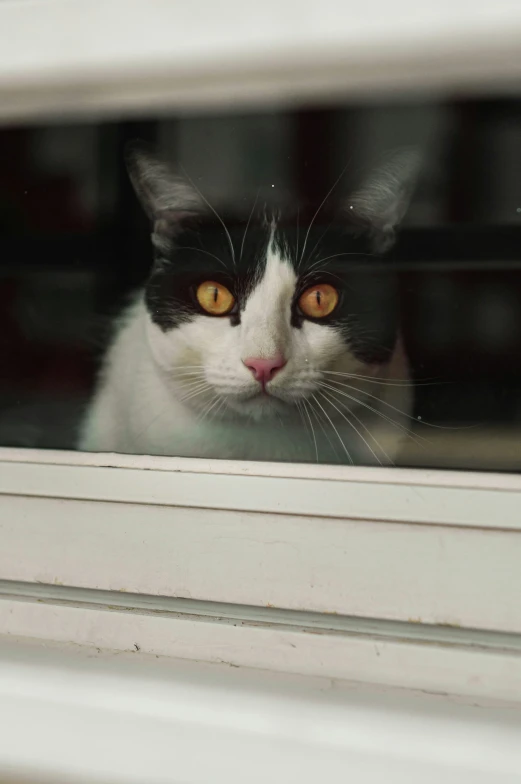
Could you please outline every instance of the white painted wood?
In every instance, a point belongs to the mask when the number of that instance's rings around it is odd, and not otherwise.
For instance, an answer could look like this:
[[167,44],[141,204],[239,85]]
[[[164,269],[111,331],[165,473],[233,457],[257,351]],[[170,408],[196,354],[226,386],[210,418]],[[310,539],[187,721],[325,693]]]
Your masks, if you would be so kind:
[[368,482],[372,484],[421,485],[440,487],[460,487],[469,489],[502,490],[519,490],[521,484],[518,475],[505,473],[452,471],[435,469],[418,469],[353,466],[339,466],[324,464],[303,464],[223,460],[199,458],[168,457],[111,453],[99,453],[57,450],[46,450],[0,447],[0,464],[11,462],[19,463],[129,468],[162,471],[207,474],[279,477],[305,479],[326,479],[332,481]]
[[[161,470],[154,470],[155,459],[147,458],[98,455],[91,459],[106,465],[95,465],[72,453],[53,453],[53,462],[22,462],[18,458],[23,450],[16,450],[15,459],[1,460],[10,450],[0,450],[0,494],[96,500],[245,511],[355,519],[379,520],[521,530],[521,475],[472,474],[391,469],[312,466],[261,465],[236,462],[163,458],[157,460]],[[37,460],[39,453],[32,451],[26,458]]]
[[450,630],[445,632],[443,638],[422,639],[421,629],[416,638],[380,633],[376,624],[373,632],[342,632],[332,629],[291,626],[291,624],[230,621],[209,617],[139,611],[131,612],[101,607],[0,598],[0,626],[3,634],[13,638],[63,644],[74,643],[96,652],[104,651],[135,653],[243,667],[389,687],[463,696],[467,698],[521,703],[521,658],[518,639],[514,637],[511,644],[475,634],[472,643],[462,644],[456,634],[452,643]]
[[521,633],[521,616],[518,599],[521,588],[521,476],[264,464],[108,455],[87,455],[2,449],[0,455],[0,579],[258,606],[266,606],[370,618],[452,625]]
[[521,537],[519,532],[384,522],[127,503],[83,501],[0,495],[0,578],[262,606],[272,606],[367,617],[417,621],[521,632],[519,597],[521,593]]
[[364,784],[398,783],[403,784],[512,784],[521,778],[520,711],[515,705],[504,707],[479,702],[479,707],[429,696],[348,686],[331,680],[279,676],[227,668],[125,654],[98,656],[89,651],[23,645],[2,640],[0,658],[0,702],[5,720],[0,735],[0,772],[28,776],[29,780],[97,784],[164,784],[168,783],[259,784],[297,781],[301,784],[347,780]]
[[105,113],[192,108],[328,99],[373,91],[428,89],[516,89],[521,70],[521,6],[513,0],[440,0],[436,3],[418,3],[411,0],[374,0],[362,4],[353,0],[328,0],[303,7],[294,0],[266,0],[261,6],[232,0],[173,3],[168,0],[28,0],[4,0],[0,5],[0,115],[5,120],[84,111]]

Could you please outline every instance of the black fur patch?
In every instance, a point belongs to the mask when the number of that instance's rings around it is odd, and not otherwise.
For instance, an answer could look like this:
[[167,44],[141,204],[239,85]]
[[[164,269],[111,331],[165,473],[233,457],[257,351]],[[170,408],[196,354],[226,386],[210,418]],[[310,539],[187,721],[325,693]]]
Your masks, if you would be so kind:
[[240,312],[249,293],[264,272],[271,229],[265,224],[249,225],[246,233],[247,221],[226,222],[229,238],[219,220],[206,219],[195,226],[185,229],[177,239],[176,244],[168,254],[162,254],[155,259],[154,266],[145,291],[147,306],[152,319],[164,332],[197,315],[205,315],[209,318],[216,318],[205,313],[198,304],[195,293],[199,284],[210,279],[223,284],[233,293],[238,306],[227,316],[233,325],[240,323]]
[[[391,260],[372,255],[368,235],[360,233],[360,228],[337,216],[314,221],[308,233],[310,218],[298,222],[296,216],[278,216],[272,241],[280,255],[292,263],[298,277],[293,306],[292,324],[299,329],[305,317],[298,310],[298,297],[306,288],[316,283],[331,283],[340,293],[339,303],[332,315],[315,323],[340,329],[352,353],[366,363],[385,362],[391,357],[396,340],[398,321],[398,303],[396,278]],[[202,311],[195,297],[197,286],[205,280],[214,280],[227,286],[235,296],[236,306],[232,313],[221,318],[229,318],[232,325],[239,324],[242,310],[249,294],[264,272],[269,244],[272,234],[272,222],[265,211],[241,220],[224,218],[229,237],[218,219],[206,218],[184,228],[170,251],[158,254],[146,288],[146,303],[152,319],[165,332],[200,314],[213,318]]]

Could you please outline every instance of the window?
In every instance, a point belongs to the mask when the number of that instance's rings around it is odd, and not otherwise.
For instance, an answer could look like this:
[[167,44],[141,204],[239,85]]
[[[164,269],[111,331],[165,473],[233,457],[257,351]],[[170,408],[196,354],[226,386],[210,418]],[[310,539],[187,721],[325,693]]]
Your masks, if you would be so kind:
[[[148,293],[146,322],[151,322],[160,337],[175,347],[166,369],[175,380],[171,393],[191,418],[181,429],[175,424],[184,417],[148,387],[141,390],[135,380],[153,373],[139,365],[129,375],[131,394],[115,396],[123,434],[109,438],[115,413],[105,422],[102,401],[85,440],[95,450],[222,458],[282,459],[288,461],[514,471],[519,467],[521,296],[519,269],[521,193],[517,180],[517,143],[521,127],[521,103],[515,98],[449,100],[447,96],[437,100],[360,103],[338,100],[325,108],[304,108],[157,117],[5,128],[0,139],[6,154],[2,192],[3,252],[1,270],[4,367],[1,391],[0,442],[6,446],[75,450],[87,406],[92,408],[96,371],[114,331],[113,323],[131,294],[146,282],[153,262],[149,223],[134,193],[125,165],[125,150],[137,137],[150,142],[159,161],[170,162],[193,193],[199,192],[225,224],[215,242],[226,243],[227,225],[245,266],[228,285],[241,287],[255,265],[256,242],[263,242],[251,208],[269,197],[283,211],[299,205],[279,231],[281,240],[292,239],[295,265],[300,230],[303,265],[321,270],[309,278],[311,297],[322,296],[316,285],[337,289],[344,301],[327,319],[304,316],[283,335],[279,327],[272,352],[286,353],[287,367],[271,385],[276,405],[266,415],[261,387],[242,364],[264,349],[265,327],[257,322],[255,338],[244,345],[246,326],[205,312],[190,292],[204,278],[217,278],[225,262],[216,258],[212,229],[200,224],[170,257],[173,274],[155,275]],[[407,156],[411,149],[422,159],[411,199],[394,247],[382,257],[352,236],[348,201],[366,179],[385,177],[397,158],[399,175],[408,187]],[[129,364],[120,341],[107,370],[111,387]],[[189,307],[199,331],[192,337],[170,321],[172,309],[184,314]],[[260,291],[236,305],[238,319],[249,319],[258,297],[267,301],[274,293]],[[328,343],[347,333],[345,349],[325,364]],[[237,400],[237,385],[260,389],[256,399]],[[300,380],[307,363],[316,364],[321,380]],[[302,321],[311,328],[301,350]],[[189,341],[189,354],[175,343]],[[213,225],[218,220],[204,203]],[[308,227],[310,247],[303,249]]]
[[[376,685],[448,693],[470,700],[511,699],[519,676],[519,469],[521,193],[517,175],[521,121],[517,57],[521,20],[513,7],[438,3],[435,9],[358,9],[347,25],[344,4],[328,3],[296,29],[290,3],[248,10],[232,2],[221,5],[211,32],[201,32],[200,14],[210,12],[205,4],[182,7],[44,2],[32,6],[30,25],[24,3],[1,6],[4,71],[0,83],[2,169],[0,173],[0,272],[2,371],[0,383],[0,627],[2,635],[130,655],[188,659]],[[173,162],[192,186],[185,208],[157,216],[149,191],[163,176],[162,163],[134,155],[130,165],[137,191],[156,224],[156,246],[166,247],[189,213],[205,204],[238,255],[257,200],[299,205],[299,244],[313,220],[314,242],[326,241],[331,213],[359,211],[352,239],[373,242],[367,266],[337,283],[345,271],[330,266],[326,278],[293,285],[286,322],[296,331],[331,314],[355,292],[357,322],[342,326],[342,336],[357,334],[358,367],[386,366],[385,356],[363,363],[366,347],[394,350],[397,324],[411,371],[401,362],[391,377],[375,375],[366,380],[364,417],[388,393],[377,420],[389,432],[375,436],[365,418],[351,418],[351,442],[345,444],[335,428],[352,393],[348,376],[331,375],[314,407],[301,408],[306,447],[291,454],[240,453],[217,446],[211,454],[186,441],[180,449],[77,449],[80,424],[118,308],[147,278],[152,260],[149,223],[125,169],[125,152],[136,137],[149,143],[161,161]],[[191,308],[217,308],[209,334],[237,329],[244,290],[213,274],[185,283]],[[243,356],[246,376],[265,386],[282,367],[251,364],[274,356]],[[377,214],[363,210],[376,177],[378,199],[391,172],[393,201]],[[388,434],[402,439],[391,460],[385,457]],[[172,310],[157,315],[160,334],[168,334]],[[154,13],[151,40],[140,34]],[[350,443],[369,448],[350,459]],[[152,428],[160,408],[147,413]]]

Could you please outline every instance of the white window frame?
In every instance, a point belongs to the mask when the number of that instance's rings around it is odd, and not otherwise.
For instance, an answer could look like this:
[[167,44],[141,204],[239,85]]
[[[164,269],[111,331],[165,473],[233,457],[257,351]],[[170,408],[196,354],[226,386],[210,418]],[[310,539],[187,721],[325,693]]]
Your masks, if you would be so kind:
[[[66,650],[76,645],[87,657],[118,653],[123,658],[219,663],[338,681],[457,695],[481,703],[492,698],[519,703],[521,680],[521,476],[441,471],[250,463],[59,452],[0,448],[0,640]],[[42,122],[42,118],[91,116],[316,101],[409,91],[506,91],[518,88],[521,71],[521,4],[512,1],[440,0],[436,3],[329,0],[303,7],[288,0],[267,0],[259,5],[230,0],[182,3],[151,0],[4,0],[0,5],[0,122]],[[2,734],[0,761],[22,770],[24,719],[29,699],[21,671],[1,661],[0,696],[21,719]],[[70,715],[68,709],[46,725],[38,770],[54,770],[45,754]],[[84,688],[83,706],[93,737],[107,706],[98,704],[96,714]],[[32,700],[51,700],[46,678],[35,663]],[[166,781],[151,771],[135,781]],[[51,759],[65,761],[62,749],[52,747]],[[509,758],[510,771],[521,771],[521,760]],[[85,760],[82,772],[102,774]]]
[[379,93],[388,97],[390,90],[431,92],[436,90],[494,92],[517,91],[521,67],[518,47],[521,34],[521,8],[515,0],[439,0],[434,4],[406,0],[359,2],[352,0],[326,0],[303,8],[293,0],[266,0],[261,6],[234,0],[221,0],[218,6],[206,0],[176,3],[165,0],[3,0],[0,7],[0,120],[25,121],[84,112],[90,116],[189,109],[234,108],[248,105],[330,101],[336,97],[365,97]]
[[[0,499],[2,542],[0,553],[0,629],[14,636],[233,664],[358,681],[506,699],[512,693],[511,680],[521,661],[511,655],[519,648],[521,579],[521,476],[511,475],[395,469],[272,464],[11,449],[0,449]],[[403,668],[404,650],[416,666]],[[474,669],[482,674],[473,681],[467,674]],[[385,664],[380,659],[380,643],[386,651]],[[509,659],[498,668],[497,656]]]

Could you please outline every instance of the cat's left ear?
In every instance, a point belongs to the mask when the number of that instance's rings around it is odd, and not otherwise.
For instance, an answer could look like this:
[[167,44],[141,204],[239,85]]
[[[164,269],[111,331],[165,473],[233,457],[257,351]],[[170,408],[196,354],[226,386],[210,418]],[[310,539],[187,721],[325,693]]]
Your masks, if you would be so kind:
[[383,253],[394,244],[396,229],[406,214],[417,180],[421,164],[421,157],[417,149],[406,148],[396,151],[381,165],[351,197],[347,203],[347,210],[354,223],[359,225],[361,229],[370,233],[373,248],[376,253]]
[[199,192],[182,177],[175,173],[169,165],[160,159],[142,142],[132,142],[126,147],[125,156],[129,175],[135,191],[146,213],[153,224],[152,241],[157,250],[164,251],[170,247],[173,239],[182,229],[184,224],[204,211],[205,205]]

